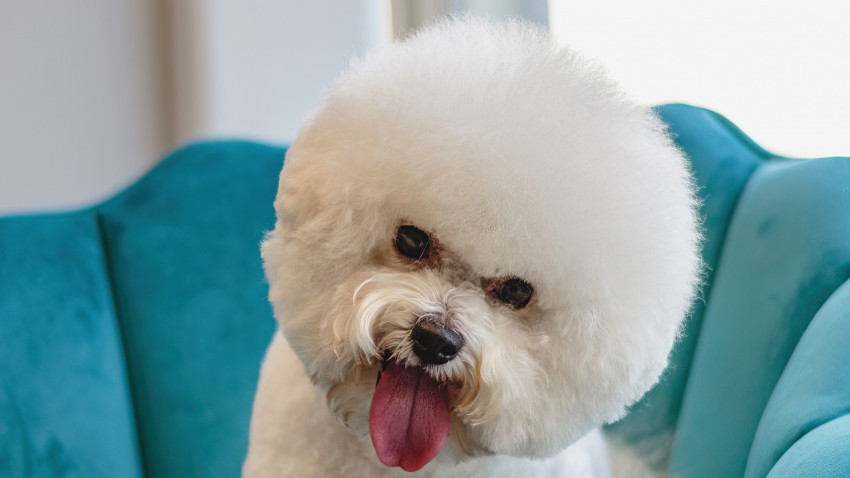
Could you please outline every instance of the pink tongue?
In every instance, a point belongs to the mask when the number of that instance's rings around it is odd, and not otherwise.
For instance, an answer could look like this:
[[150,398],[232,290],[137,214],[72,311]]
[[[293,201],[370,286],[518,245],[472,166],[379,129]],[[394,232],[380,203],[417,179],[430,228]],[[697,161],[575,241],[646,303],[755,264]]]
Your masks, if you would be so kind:
[[379,379],[371,404],[369,416],[370,435],[380,461],[387,466],[399,466],[406,471],[416,471],[423,467],[440,452],[448,438],[450,430],[450,411],[445,390],[440,390],[437,382],[420,367],[405,367],[391,360]]

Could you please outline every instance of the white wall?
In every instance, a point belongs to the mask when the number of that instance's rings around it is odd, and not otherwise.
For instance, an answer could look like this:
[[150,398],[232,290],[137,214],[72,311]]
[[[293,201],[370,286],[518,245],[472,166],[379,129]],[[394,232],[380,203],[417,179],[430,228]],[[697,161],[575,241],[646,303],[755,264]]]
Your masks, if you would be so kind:
[[[142,0],[0,1],[0,214],[75,207],[91,204],[119,190],[148,170],[168,149],[202,137],[247,137],[279,143],[291,141],[304,117],[319,104],[323,90],[347,64],[351,55],[373,48],[392,37],[390,5],[419,4],[427,0]],[[708,106],[728,116],[762,145],[779,153],[806,157],[850,154],[850,28],[850,3],[833,0],[809,0],[803,4],[786,0],[713,0],[709,2],[682,2],[678,0],[549,0],[549,21],[558,37],[601,59],[638,98],[651,103],[681,101]],[[543,0],[431,0],[442,9],[486,12],[494,16],[519,15],[541,22]]]
[[0,3],[0,173],[0,213],[62,208],[89,203],[120,188],[146,170],[167,146],[167,125],[160,64],[159,19],[155,2],[95,0],[57,1],[22,1],[6,0]]
[[437,19],[448,14],[459,14],[468,13],[473,15],[499,19],[514,18],[521,18],[542,25],[546,26],[548,22],[548,4],[546,0],[383,0],[391,5],[392,28],[393,38],[401,40],[414,31],[428,25]]
[[116,192],[143,174],[170,149],[182,143],[209,137],[244,137],[280,143],[292,141],[303,118],[319,104],[322,92],[347,64],[352,55],[390,40],[388,0],[314,0],[310,1],[216,0],[95,0],[19,2],[12,0],[0,1],[0,214],[72,208],[94,203]]
[[697,2],[674,0],[550,0],[550,23],[553,33],[562,41],[600,59],[609,69],[638,99],[650,103],[685,102],[705,106],[724,114],[763,147],[780,154],[802,157],[850,156],[850,2],[838,0],[716,0]]
[[[208,0],[178,4],[179,25],[191,25],[189,29],[177,28],[175,42],[177,79],[176,96],[184,100],[179,117],[178,140],[184,141],[200,137],[246,137],[275,142],[292,142],[304,117],[319,105],[322,92],[347,65],[352,55],[366,51],[389,39],[381,24],[387,3],[380,0],[314,0],[310,1]],[[193,55],[195,61],[188,66],[183,60]]]

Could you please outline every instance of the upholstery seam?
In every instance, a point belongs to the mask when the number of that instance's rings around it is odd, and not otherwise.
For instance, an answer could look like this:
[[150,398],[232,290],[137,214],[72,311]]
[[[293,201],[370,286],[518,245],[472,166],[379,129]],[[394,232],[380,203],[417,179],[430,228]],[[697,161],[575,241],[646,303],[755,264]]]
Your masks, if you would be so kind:
[[781,460],[787,453],[793,447],[811,433],[834,421],[850,416],[850,407],[847,407],[832,417],[798,435],[780,455],[770,468],[765,476],[769,476],[773,471]]
[[124,325],[120,315],[116,293],[116,285],[110,246],[106,238],[102,212],[95,207],[94,214],[103,256],[103,265],[107,279],[110,306],[113,314],[119,347],[119,352],[122,359],[122,367],[124,372],[127,400],[129,404],[132,416],[133,434],[135,449],[137,455],[140,477],[147,477],[145,454],[140,434],[138,415],[135,399],[133,380],[130,371],[129,361],[126,348]]
[[[747,461],[747,468],[745,468],[745,476],[749,465],[756,436],[758,436],[758,431],[761,427],[764,416],[777,388],[789,365],[807,332],[819,314],[830,300],[845,286],[850,286],[850,278],[847,278],[832,290],[827,298],[821,303],[816,311],[809,321],[805,329],[795,344],[771,392],[767,402],[760,415],[753,440],[750,445]],[[836,416],[829,418],[822,422],[816,425],[811,424],[795,436],[782,451],[771,467],[772,470],[784,454],[799,441],[811,432],[824,425],[834,420],[850,414],[850,405],[841,410]]]

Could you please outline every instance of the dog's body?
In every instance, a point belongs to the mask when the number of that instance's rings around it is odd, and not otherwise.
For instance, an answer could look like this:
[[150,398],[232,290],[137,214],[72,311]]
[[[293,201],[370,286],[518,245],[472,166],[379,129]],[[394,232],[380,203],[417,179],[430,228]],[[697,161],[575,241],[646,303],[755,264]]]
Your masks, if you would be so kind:
[[427,476],[605,476],[597,426],[617,419],[657,381],[693,296],[699,272],[697,219],[688,167],[652,112],[627,100],[601,70],[570,51],[552,46],[542,31],[517,23],[498,25],[467,19],[450,21],[355,63],[328,92],[325,105],[308,121],[288,154],[275,204],[279,221],[262,247],[271,298],[280,327],[264,362],[252,420],[251,443],[244,470],[246,477],[307,476],[396,476],[398,467]]

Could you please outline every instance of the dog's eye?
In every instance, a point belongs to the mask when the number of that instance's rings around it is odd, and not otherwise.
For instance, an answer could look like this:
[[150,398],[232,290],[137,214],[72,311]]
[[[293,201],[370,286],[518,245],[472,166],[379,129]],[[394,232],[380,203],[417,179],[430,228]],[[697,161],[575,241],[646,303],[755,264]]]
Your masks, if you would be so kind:
[[430,253],[430,240],[428,234],[421,230],[413,226],[407,225],[403,225],[398,228],[395,243],[396,247],[399,253],[411,259],[418,260],[428,259]]
[[513,278],[505,281],[498,290],[497,295],[500,300],[505,303],[516,309],[520,309],[524,307],[529,303],[534,291],[533,287],[526,281],[517,278]]

